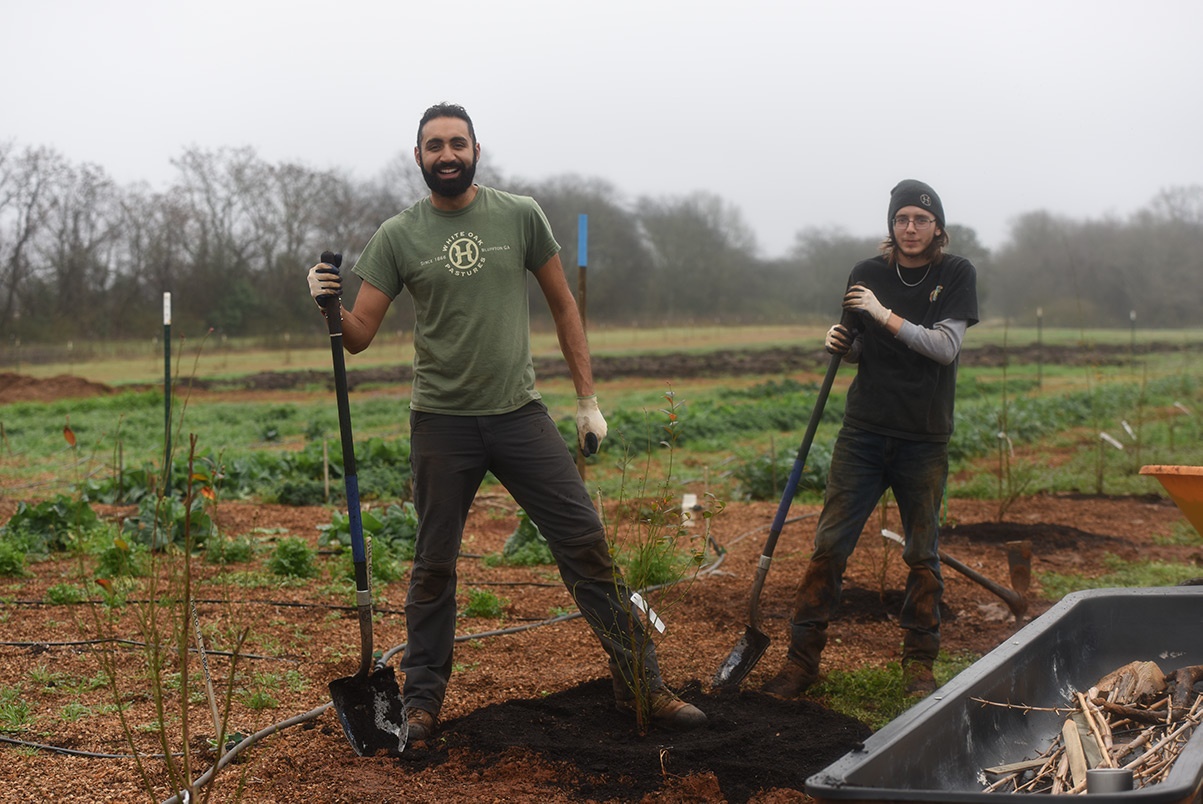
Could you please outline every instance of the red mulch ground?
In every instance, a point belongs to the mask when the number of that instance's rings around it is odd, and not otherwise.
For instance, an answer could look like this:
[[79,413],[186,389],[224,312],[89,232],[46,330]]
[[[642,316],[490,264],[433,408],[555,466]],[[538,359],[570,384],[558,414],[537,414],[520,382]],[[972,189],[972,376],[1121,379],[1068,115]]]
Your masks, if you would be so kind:
[[[223,537],[249,536],[263,544],[254,567],[193,563],[193,591],[215,688],[224,691],[238,634],[247,636],[235,666],[228,730],[248,735],[279,725],[276,733],[257,739],[200,792],[214,801],[285,802],[414,802],[505,801],[592,802],[805,802],[804,779],[859,743],[869,729],[811,699],[786,704],[755,692],[783,661],[792,591],[809,555],[817,507],[797,505],[783,534],[761,600],[762,625],[774,641],[739,692],[715,691],[709,681],[744,631],[751,581],[777,503],[731,504],[713,520],[713,537],[728,551],[718,570],[678,592],[651,596],[669,626],[659,651],[668,683],[710,714],[710,727],[696,732],[637,734],[633,721],[613,711],[601,650],[580,618],[499,636],[471,636],[540,622],[571,603],[552,568],[489,568],[478,557],[497,552],[518,524],[512,500],[483,494],[472,511],[460,564],[461,606],[469,589],[488,590],[508,601],[500,619],[464,618],[440,739],[397,758],[354,756],[328,703],[327,683],[356,670],[360,635],[348,587],[333,582],[334,559],[322,559],[323,576],[296,586],[241,583],[278,539],[295,535],[317,546],[317,525],[330,523],[330,510],[220,501],[216,510]],[[187,718],[182,718],[173,622],[150,623],[148,601],[179,589],[179,564],[160,566],[161,587],[130,587],[125,606],[106,608],[89,564],[71,556],[31,565],[31,577],[0,579],[0,736],[41,747],[0,744],[0,802],[158,802],[173,794],[167,763],[161,756],[133,761],[130,742],[145,755],[188,750],[172,759],[180,779],[200,777],[215,761],[211,738],[216,734],[197,653],[190,656]],[[997,582],[1008,584],[1006,541],[1030,540],[1033,576],[1046,571],[1102,575],[1106,556],[1203,564],[1203,549],[1165,539],[1183,518],[1172,504],[1156,496],[1115,498],[1033,496],[1016,501],[1000,524],[995,503],[952,499],[942,545],[945,552]],[[867,536],[849,564],[845,597],[825,655],[825,670],[897,663],[901,641],[896,622],[904,569],[897,548]],[[985,654],[1051,605],[1034,580],[1025,619],[1017,622],[999,597],[947,567],[942,647],[950,654]],[[376,647],[387,651],[404,642],[404,579],[376,586]],[[0,376],[0,401],[102,392],[61,377],[25,388]],[[164,714],[158,714],[146,644],[157,630],[163,643]],[[62,583],[86,587],[92,603],[49,605],[47,591]],[[115,671],[124,725],[103,682],[107,666]],[[0,522],[7,521],[17,500],[0,498]],[[101,514],[118,519],[133,509],[108,508]],[[29,706],[23,718],[13,714],[13,702]]]

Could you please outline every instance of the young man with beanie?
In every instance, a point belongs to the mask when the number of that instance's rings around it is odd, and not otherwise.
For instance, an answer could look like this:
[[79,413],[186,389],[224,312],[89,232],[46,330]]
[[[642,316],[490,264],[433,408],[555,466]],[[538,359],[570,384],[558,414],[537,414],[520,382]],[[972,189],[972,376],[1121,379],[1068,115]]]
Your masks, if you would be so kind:
[[[560,248],[540,207],[534,200],[473,183],[480,150],[468,112],[458,105],[440,104],[427,109],[419,123],[414,157],[431,194],[382,224],[356,262],[353,271],[363,279],[353,310],[339,306],[345,348],[355,354],[369,347],[393,299],[408,289],[415,311],[413,385],[409,408],[414,501],[420,519],[405,610],[408,641],[401,664],[410,742],[427,740],[435,734],[452,670],[456,619],[456,564],[468,512],[481,482],[490,471],[506,488],[547,539],[566,587],[608,655],[618,709],[634,712],[634,678],[648,684],[651,722],[679,730],[706,725],[705,714],[676,697],[662,682],[653,645],[632,610],[631,595],[612,562],[601,521],[571,455],[534,386],[527,297],[528,277],[534,277],[547,301],[578,398],[576,420],[579,443],[586,456],[595,450],[608,431],[594,392],[586,335],[558,253]],[[329,267],[319,263],[308,271],[309,292],[316,299],[340,293],[342,281]]]
[[764,685],[762,691],[781,698],[800,697],[819,677],[820,654],[827,642],[827,626],[839,602],[846,563],[883,492],[893,490],[905,536],[903,558],[909,569],[900,617],[903,634],[902,667],[907,694],[924,695],[936,688],[932,667],[940,646],[939,611],[943,587],[938,551],[939,512],[948,472],[948,444],[952,431],[958,357],[966,330],[978,320],[976,270],[969,260],[943,251],[948,242],[943,205],[935,191],[922,181],[904,180],[891,190],[887,219],[888,235],[878,256],[860,262],[852,269],[842,307],[860,314],[863,326],[855,333],[838,324],[830,328],[824,341],[827,351],[858,367],[847,395],[844,421],[833,449],[824,505],[817,525],[814,550],[797,593],[786,662],[778,674]]

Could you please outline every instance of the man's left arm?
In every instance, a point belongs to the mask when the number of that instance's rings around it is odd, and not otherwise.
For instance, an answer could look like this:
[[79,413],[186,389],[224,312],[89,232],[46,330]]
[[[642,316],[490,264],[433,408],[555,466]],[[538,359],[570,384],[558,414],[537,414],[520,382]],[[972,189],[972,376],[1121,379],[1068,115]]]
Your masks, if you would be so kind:
[[[588,343],[576,301],[567,282],[560,257],[557,253],[533,272],[547,301],[554,321],[559,344],[571,374],[577,397],[577,414],[578,440],[586,455],[596,451],[596,446],[607,434],[607,426],[598,407],[593,381]],[[596,438],[591,446],[586,439],[591,434]]]
[[942,365],[951,365],[959,354],[969,322],[963,319],[946,319],[937,322],[929,329],[904,320],[895,337],[910,349],[931,359]]

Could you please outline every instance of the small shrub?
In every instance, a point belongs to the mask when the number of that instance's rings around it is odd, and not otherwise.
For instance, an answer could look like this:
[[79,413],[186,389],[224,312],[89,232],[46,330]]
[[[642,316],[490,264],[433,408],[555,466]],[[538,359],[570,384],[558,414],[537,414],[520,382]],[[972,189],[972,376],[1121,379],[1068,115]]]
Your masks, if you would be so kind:
[[293,537],[289,537],[280,541],[274,550],[269,562],[269,569],[275,575],[285,577],[308,578],[316,577],[319,573],[316,563],[316,552],[301,539]]
[[[418,527],[418,518],[413,503],[407,502],[401,504],[391,504],[381,512],[375,509],[366,509],[361,512],[361,524],[365,537],[370,536],[376,545],[387,544],[391,554],[399,560],[409,560],[413,559]],[[341,549],[349,549],[351,544],[350,515],[335,511],[330,524],[319,526],[319,546],[331,546]]]
[[[737,465],[732,474],[738,482],[740,492],[748,500],[779,500],[784,490],[796,458],[796,454],[779,454],[775,459],[771,456],[761,455]],[[830,448],[814,443],[810,449],[796,490],[795,497],[807,494],[819,494],[825,489],[831,458]]]
[[64,722],[72,723],[89,716],[93,715],[93,710],[89,707],[77,701],[66,703],[60,710],[59,718]]
[[26,551],[14,541],[8,540],[0,540],[0,576],[9,577],[25,577],[31,574],[26,569]]
[[469,589],[467,603],[461,616],[472,618],[498,619],[503,616],[505,607],[509,604],[508,600],[501,598],[489,591],[477,589]]
[[0,731],[9,732],[23,732],[30,723],[31,707],[21,696],[21,690],[16,687],[2,687],[0,691]]
[[82,538],[101,526],[100,519],[86,501],[62,495],[32,505],[23,501],[19,503],[16,511],[2,530],[6,537],[20,541],[32,552],[48,554],[52,552],[68,550],[78,544]]
[[184,546],[186,530],[194,548],[202,547],[215,530],[211,518],[205,510],[205,499],[198,495],[187,507],[184,502],[173,497],[145,497],[139,504],[139,513],[126,519],[123,524],[123,531],[132,541],[149,546],[152,550],[159,551],[172,544]]
[[261,690],[257,690],[243,695],[243,701],[248,708],[258,711],[268,709],[274,709],[278,707],[278,701],[268,692]]
[[[397,556],[395,548],[388,541],[377,541],[374,537],[370,543],[370,570],[373,582],[392,583],[400,580],[405,576],[406,566],[403,560]],[[346,579],[355,580],[355,573],[353,556],[350,550],[340,552],[338,575]]]
[[106,578],[123,577],[143,577],[147,575],[147,562],[149,550],[145,544],[130,544],[118,536],[96,553],[97,562],[96,571],[98,576]]
[[616,560],[622,568],[625,579],[635,588],[674,583],[684,578],[690,567],[696,564],[690,554],[680,549],[675,538],[665,538],[638,545],[635,549],[620,549]]
[[56,605],[67,605],[76,604],[86,599],[86,592],[76,584],[61,583],[50,587],[47,591],[46,596],[47,602]]
[[555,563],[550,547],[537,527],[523,510],[519,510],[517,527],[507,539],[500,555],[485,556],[484,563],[488,566],[526,566],[549,565]]
[[236,539],[217,539],[207,545],[205,557],[209,563],[224,565],[247,563],[253,559],[255,552],[254,542],[246,538]]

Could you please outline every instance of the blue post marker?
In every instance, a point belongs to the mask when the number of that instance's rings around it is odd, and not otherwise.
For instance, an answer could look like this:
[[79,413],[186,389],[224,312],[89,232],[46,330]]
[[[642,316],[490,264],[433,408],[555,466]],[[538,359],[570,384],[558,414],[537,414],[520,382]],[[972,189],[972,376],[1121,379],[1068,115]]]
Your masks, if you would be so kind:
[[[587,263],[588,241],[588,216],[585,212],[578,215],[578,238],[577,253],[578,275],[578,310],[582,324],[582,328],[586,330],[587,310]],[[579,448],[576,455],[576,465],[583,481],[586,476],[586,470],[585,457]]]
[[171,375],[171,292],[163,292],[163,338],[164,360],[164,395],[165,417],[165,445],[163,467],[163,483],[162,487],[165,495],[170,493],[171,485],[171,422],[172,400]]
[[588,218],[587,214],[581,213],[578,218],[578,242],[577,253],[578,275],[578,306],[583,326],[585,326],[587,306],[586,300],[587,294]]
[[588,215],[582,212],[578,219],[578,267],[587,267]]

